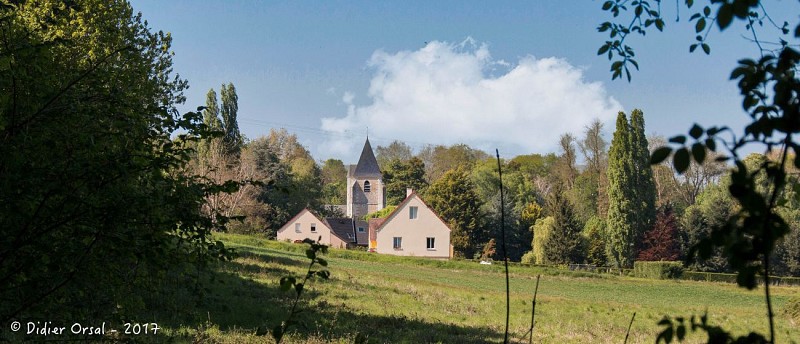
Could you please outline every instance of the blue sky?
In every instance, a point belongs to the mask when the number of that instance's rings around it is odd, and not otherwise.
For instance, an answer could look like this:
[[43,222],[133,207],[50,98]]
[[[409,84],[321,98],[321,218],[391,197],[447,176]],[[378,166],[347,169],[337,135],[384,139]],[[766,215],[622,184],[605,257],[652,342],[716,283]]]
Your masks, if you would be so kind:
[[[646,39],[632,39],[642,71],[635,73],[631,83],[611,79],[608,60],[595,53],[607,36],[596,31],[597,25],[611,17],[601,10],[602,1],[533,1],[521,2],[453,1],[294,1],[287,3],[251,1],[176,1],[132,0],[133,9],[142,12],[152,28],[173,34],[174,70],[190,82],[184,112],[204,104],[206,93],[211,87],[218,91],[221,83],[234,82],[239,96],[239,128],[250,139],[267,134],[271,128],[284,128],[294,133],[319,161],[335,157],[354,164],[368,130],[373,147],[402,139],[417,150],[425,144],[465,143],[488,151],[499,148],[503,156],[556,151],[557,136],[567,131],[579,136],[590,119],[599,117],[606,125],[606,139],[610,141],[616,111],[640,108],[645,112],[647,132],[670,136],[685,132],[694,121],[704,125],[723,124],[740,129],[746,121],[735,84],[727,78],[740,57],[757,56],[757,50],[734,30],[710,33],[711,55],[687,53],[694,38],[693,28],[685,22],[691,14],[682,8],[680,24],[675,22],[674,4],[668,3],[666,33],[649,32]],[[781,14],[795,12],[768,8],[776,21],[796,21],[795,17],[781,18]],[[789,6],[785,0],[777,6]]]

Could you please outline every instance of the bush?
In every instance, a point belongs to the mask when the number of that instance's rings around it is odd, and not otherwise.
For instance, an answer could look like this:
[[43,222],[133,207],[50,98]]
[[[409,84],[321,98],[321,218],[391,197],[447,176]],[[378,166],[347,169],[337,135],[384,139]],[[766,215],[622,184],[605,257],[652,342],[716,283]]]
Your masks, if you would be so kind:
[[535,264],[535,256],[533,251],[527,251],[521,258],[521,263],[524,264]]
[[633,273],[635,277],[655,279],[676,279],[681,277],[683,273],[683,266],[682,262],[676,261],[635,261],[634,266]]

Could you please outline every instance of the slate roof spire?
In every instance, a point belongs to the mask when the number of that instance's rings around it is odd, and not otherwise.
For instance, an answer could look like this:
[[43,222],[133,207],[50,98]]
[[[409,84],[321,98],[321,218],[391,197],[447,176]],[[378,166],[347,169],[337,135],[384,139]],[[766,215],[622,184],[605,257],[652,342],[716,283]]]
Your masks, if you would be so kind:
[[378,164],[369,141],[368,136],[353,174],[354,177],[382,177]]

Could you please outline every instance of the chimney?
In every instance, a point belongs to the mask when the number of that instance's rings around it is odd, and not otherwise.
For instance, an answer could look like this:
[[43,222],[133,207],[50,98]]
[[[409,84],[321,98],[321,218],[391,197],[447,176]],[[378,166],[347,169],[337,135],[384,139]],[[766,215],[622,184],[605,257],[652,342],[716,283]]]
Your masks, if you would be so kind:
[[411,188],[407,188],[406,193],[406,197],[410,196],[413,192],[413,189]]

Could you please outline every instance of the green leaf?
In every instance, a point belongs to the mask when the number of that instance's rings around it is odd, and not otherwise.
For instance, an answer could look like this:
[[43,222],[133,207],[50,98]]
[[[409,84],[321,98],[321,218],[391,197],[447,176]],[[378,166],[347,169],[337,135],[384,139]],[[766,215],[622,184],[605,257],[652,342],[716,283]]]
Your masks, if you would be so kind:
[[317,270],[316,275],[322,278],[328,280],[330,276],[330,272],[326,270],[321,270],[323,271],[318,271]]
[[327,261],[322,258],[317,258],[316,261],[322,266],[327,267],[328,265]]
[[698,164],[702,164],[705,159],[706,155],[706,148],[703,144],[698,142],[693,144],[691,149],[692,155],[694,159]]
[[673,156],[673,165],[676,171],[681,174],[685,172],[688,168],[690,163],[690,155],[688,150],[684,146],[676,151]]
[[606,1],[602,6],[602,10],[606,11],[610,9],[613,5],[613,1]]
[[704,131],[703,128],[696,124],[695,123],[689,131],[689,134],[692,138],[697,139],[699,139],[702,135]]
[[655,20],[655,24],[656,28],[660,31],[663,31],[664,27],[664,22],[661,18]]
[[682,342],[684,340],[686,333],[686,329],[685,325],[682,324],[678,326],[676,330],[676,334],[678,341]]
[[304,286],[304,284],[303,283],[299,283],[294,285],[295,289],[295,290],[298,295],[300,295],[302,293]]
[[702,42],[701,47],[706,54],[709,55],[710,53],[710,46],[707,44]]
[[306,251],[306,255],[308,259],[314,260],[316,257],[316,252],[312,249],[307,249]]
[[610,46],[610,44],[604,44],[604,45],[600,47],[597,53],[597,55],[601,55],[605,53],[609,50]]
[[720,7],[717,13],[717,23],[720,30],[724,30],[731,24],[733,17],[733,6],[727,3],[723,3]]
[[669,147],[659,147],[651,154],[650,165],[654,165],[658,164],[662,162],[672,153],[672,149]]
[[689,52],[692,53],[697,48],[698,44],[692,44],[691,46],[690,44]]
[[669,142],[680,144],[685,144],[686,140],[686,137],[682,135],[677,135],[679,136],[675,136],[669,139]]
[[695,27],[696,32],[698,33],[702,32],[705,28],[706,26],[706,22],[705,18],[702,18],[702,17],[697,20]]
[[705,140],[705,144],[707,148],[713,152],[717,151],[716,150],[716,143],[713,138],[708,138]]

